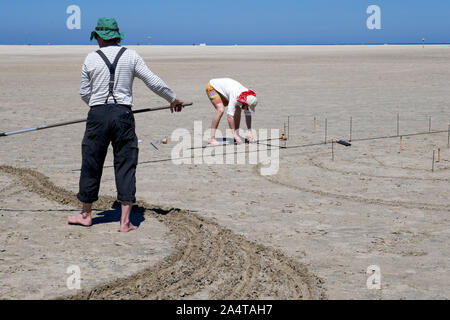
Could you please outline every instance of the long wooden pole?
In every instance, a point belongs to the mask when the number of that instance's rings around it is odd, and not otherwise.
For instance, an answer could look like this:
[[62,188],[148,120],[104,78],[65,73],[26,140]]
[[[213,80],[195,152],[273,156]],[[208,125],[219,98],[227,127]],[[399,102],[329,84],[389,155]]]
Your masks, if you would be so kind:
[[[48,125],[43,125],[35,127],[6,132],[2,132],[0,133],[0,137],[10,136],[16,134],[40,130],[53,128],[63,126],[79,123],[88,121],[86,120],[88,119],[77,119],[79,120],[74,120],[70,121],[57,123]],[[134,114],[157,111],[161,110],[170,109],[170,106],[160,106],[162,107],[150,108],[140,109],[132,111],[133,113]],[[181,106],[184,107],[193,105],[193,103],[186,103]]]

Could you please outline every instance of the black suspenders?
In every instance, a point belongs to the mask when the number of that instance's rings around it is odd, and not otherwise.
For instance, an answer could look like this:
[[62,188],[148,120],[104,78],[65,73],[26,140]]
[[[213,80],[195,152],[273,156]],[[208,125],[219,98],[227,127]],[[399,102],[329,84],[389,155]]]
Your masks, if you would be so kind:
[[115,76],[115,71],[119,60],[123,53],[125,52],[126,48],[122,47],[116,57],[112,65],[105,55],[100,49],[96,51],[104,61],[106,64],[110,72],[109,91],[108,95],[106,99],[105,104],[109,103],[108,102],[109,97],[112,96],[114,100],[114,103],[118,104],[117,103],[116,99],[114,96],[113,92],[114,88]]

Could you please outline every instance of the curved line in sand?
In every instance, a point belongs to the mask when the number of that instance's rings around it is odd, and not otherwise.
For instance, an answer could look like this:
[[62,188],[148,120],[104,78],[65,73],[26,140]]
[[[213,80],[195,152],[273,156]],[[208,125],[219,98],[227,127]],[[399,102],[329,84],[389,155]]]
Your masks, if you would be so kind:
[[[171,299],[190,298],[205,294],[212,299],[321,299],[326,298],[323,280],[309,272],[305,266],[286,256],[278,250],[255,243],[220,226],[211,220],[181,209],[156,207],[140,201],[136,204],[148,215],[165,224],[177,239],[173,253],[155,265],[128,277],[114,280],[80,292],[74,296],[61,297],[61,299]],[[43,198],[63,204],[78,207],[80,204],[75,194],[55,185],[44,175],[34,170],[0,165],[0,172],[15,177],[28,191],[36,193]],[[106,210],[111,208],[111,204],[115,202],[115,198],[108,196],[102,196],[95,204],[95,208]]]
[[[369,174],[361,172],[361,173],[356,172],[352,171],[348,171],[332,168],[327,167],[324,163],[317,161],[316,162],[314,158],[308,159],[312,165],[316,167],[327,171],[339,173],[345,175],[355,175],[374,178],[387,179],[395,179],[410,180],[431,181],[435,181],[450,182],[450,177],[449,179],[443,178],[425,178],[405,176],[388,176]],[[375,160],[379,162],[382,168],[402,169],[413,170],[410,168],[405,168],[390,166],[385,165],[380,161],[374,157]],[[369,167],[370,165],[368,162],[363,164]],[[339,160],[345,162],[347,160]],[[440,171],[446,170],[445,168]]]
[[[416,209],[437,211],[441,211],[450,212],[450,205],[438,205],[426,203],[421,203],[405,201],[393,200],[388,200],[373,198],[367,198],[359,196],[334,193],[318,189],[313,189],[305,187],[295,185],[284,182],[281,181],[274,176],[262,176],[263,178],[272,183],[276,184],[292,189],[304,192],[316,194],[321,196],[350,201],[371,204],[387,206],[398,207],[402,207],[410,209]],[[259,164],[254,167],[254,172],[259,176],[260,164]]]

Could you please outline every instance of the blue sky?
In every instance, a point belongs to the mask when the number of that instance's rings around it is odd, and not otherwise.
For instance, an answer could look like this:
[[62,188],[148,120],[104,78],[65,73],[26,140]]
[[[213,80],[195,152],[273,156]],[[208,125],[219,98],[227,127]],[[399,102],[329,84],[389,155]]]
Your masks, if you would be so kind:
[[[127,34],[123,44],[148,44],[148,35],[152,36],[151,44],[180,44],[205,43],[213,45],[254,44],[281,44],[390,43],[418,43],[425,37],[427,43],[450,43],[450,0],[254,0],[241,1],[227,0],[140,0],[94,0],[0,0],[0,24],[2,33],[0,44],[90,44],[89,36],[99,17],[113,17],[117,19],[120,29]],[[78,5],[81,10],[81,30],[69,30],[66,26],[66,21],[69,16],[65,11],[69,5]],[[378,5],[381,10],[381,30],[369,30],[365,24],[370,15],[365,12],[369,5]]]

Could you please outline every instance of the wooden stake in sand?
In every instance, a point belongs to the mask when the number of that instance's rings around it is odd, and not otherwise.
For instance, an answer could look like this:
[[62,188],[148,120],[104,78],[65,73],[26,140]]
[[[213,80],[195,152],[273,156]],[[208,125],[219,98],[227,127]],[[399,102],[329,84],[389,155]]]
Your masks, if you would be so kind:
[[403,138],[404,137],[400,136],[400,142],[399,153],[403,152],[402,151]]
[[289,140],[290,136],[290,116],[288,116],[287,129],[287,137]]
[[288,137],[286,135],[287,130],[286,132],[287,126],[285,121],[284,123],[284,129],[282,137],[282,139],[284,142],[284,147],[285,149],[287,145],[287,141]]
[[439,163],[441,158],[441,150],[442,149],[438,148],[438,158],[437,162]]
[[349,142],[353,141],[352,140],[352,117],[350,117],[350,127]]
[[[316,133],[317,129],[317,121],[316,117],[314,117],[313,128],[313,133]],[[449,127],[450,129],[450,126]]]
[[435,160],[435,150],[433,150],[432,163],[432,172],[434,172]]
[[334,138],[332,141],[332,161],[334,161]]

